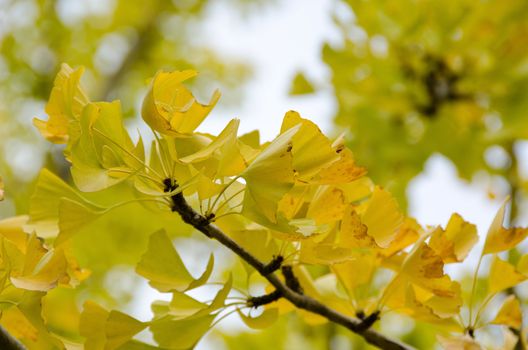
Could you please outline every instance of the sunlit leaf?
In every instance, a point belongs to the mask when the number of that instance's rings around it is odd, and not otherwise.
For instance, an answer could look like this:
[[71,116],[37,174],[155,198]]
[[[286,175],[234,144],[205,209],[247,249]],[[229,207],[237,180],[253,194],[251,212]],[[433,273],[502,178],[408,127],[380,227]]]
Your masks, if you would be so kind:
[[46,107],[46,112],[49,117],[48,121],[39,120],[35,118],[33,121],[36,126],[44,137],[50,141],[56,143],[67,143],[69,136],[69,132],[70,122],[79,119],[83,108],[89,101],[80,84],[80,80],[85,68],[79,68],[73,69],[66,64],[62,64],[61,69],[56,78],[54,83],[54,87],[51,93],[49,101]]
[[441,256],[437,255],[434,250],[425,243],[419,242],[416,247],[406,258],[401,269],[401,273],[409,279],[413,283],[431,292],[436,296],[450,298],[460,298],[460,285],[456,282],[452,281],[450,277],[444,273],[444,263]]
[[292,159],[292,140],[294,136],[299,130],[302,125],[297,125],[284,132],[265,148],[253,161],[242,174],[246,182],[246,192],[244,198],[243,212],[249,217],[259,217],[263,214],[266,219],[272,223],[277,223],[277,206],[279,201],[290,189],[294,183],[294,173]]
[[441,227],[436,228],[432,234],[428,245],[439,255],[440,255],[445,263],[461,262],[466,258],[472,248],[478,240],[477,230],[475,225],[469,223],[464,221],[461,216],[453,213],[444,231]]
[[345,209],[345,200],[343,191],[332,186],[322,186],[318,188],[311,201],[306,215],[314,219],[317,224],[324,224],[337,221],[343,217],[343,213]]
[[31,199],[30,210],[30,221],[27,228],[28,231],[34,230],[40,236],[45,238],[58,236],[59,231],[59,210],[61,201],[66,198],[72,200],[80,202],[84,200],[79,193],[50,171],[46,169],[42,169],[37,180],[36,189]]
[[504,325],[510,327],[514,329],[521,329],[522,321],[522,313],[520,303],[515,295],[509,295],[504,301],[502,305],[494,319],[489,323],[493,324]]
[[159,71],[153,78],[142,106],[142,116],[145,122],[155,130],[161,133],[173,136],[183,135],[192,133],[201,123],[209,113],[215,105],[220,97],[220,93],[215,91],[208,105],[198,103],[192,94],[183,84],[184,81],[197,75],[197,72],[190,70],[180,71],[167,72]]
[[507,262],[502,260],[498,256],[494,255],[492,263],[490,269],[488,280],[488,294],[494,294],[503,290],[514,286],[526,280],[528,277],[522,274],[516,270],[514,266]]
[[344,211],[343,218],[341,222],[339,241],[341,245],[352,248],[374,248],[378,247],[374,238],[369,233],[368,227],[362,222],[361,218],[353,205],[349,205]]
[[110,350],[117,349],[128,342],[133,336],[147,327],[147,324],[139,321],[121,312],[112,310],[110,312],[93,302],[87,301],[84,305],[84,309],[80,318],[80,334],[86,338],[85,345],[85,350]]
[[462,336],[454,337],[447,338],[442,336],[437,337],[440,344],[444,350],[482,350],[482,348],[474,339],[467,335]]
[[277,320],[278,316],[278,308],[267,308],[259,315],[255,317],[250,316],[245,314],[238,309],[237,310],[238,313],[243,322],[249,327],[253,329],[262,329],[266,328],[270,326]]
[[144,155],[136,156],[138,148],[133,145],[127,132],[123,125],[120,101],[115,101],[111,103],[102,102],[90,103],[84,108],[79,120],[80,134],[71,147],[72,177],[77,187],[83,192],[94,192],[114,185],[143,168],[143,161]]
[[492,223],[489,228],[484,247],[483,254],[487,254],[496,253],[513,248],[515,246],[520,242],[525,239],[528,234],[528,229],[524,228],[504,228],[503,225],[506,206],[507,202],[504,202],[500,209],[498,211]]
[[293,159],[293,168],[295,172],[301,180],[309,180],[318,172],[339,159],[337,152],[333,149],[330,141],[313,122],[302,118],[296,111],[290,111],[285,114],[281,128],[281,134],[300,124],[300,130],[291,138],[292,149],[291,151]]
[[25,215],[17,216],[0,220],[0,236],[12,242],[22,253],[26,253],[26,248],[28,235],[24,231],[23,227],[27,224],[29,217]]
[[376,187],[370,200],[367,208],[361,218],[362,222],[367,226],[369,236],[373,237],[377,245],[383,248],[388,247],[393,240],[394,240],[403,221],[403,216],[399,209],[396,201],[386,190]]
[[171,349],[181,349],[181,350],[193,348],[209,329],[215,317],[214,315],[204,315],[206,316],[188,319],[175,320],[170,317],[167,317],[151,322],[150,329],[156,342],[161,346]]
[[159,231],[152,234],[150,237],[148,248],[146,252],[142,257],[136,268],[136,272],[142,276],[148,279],[150,284],[161,292],[165,292],[176,291],[181,292],[198,287],[206,282],[212,272],[214,261],[213,255],[210,256],[207,266],[203,274],[196,280],[188,271],[165,231]]

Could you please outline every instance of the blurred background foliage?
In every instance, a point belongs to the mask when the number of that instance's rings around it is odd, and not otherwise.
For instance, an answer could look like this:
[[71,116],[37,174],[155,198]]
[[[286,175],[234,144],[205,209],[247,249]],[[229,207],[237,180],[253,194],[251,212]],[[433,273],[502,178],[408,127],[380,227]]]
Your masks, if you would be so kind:
[[[201,78],[195,82],[197,93],[208,94],[215,88],[210,82],[217,81],[226,97],[222,103],[239,101],[243,83],[250,74],[250,67],[241,61],[223,59],[220,54],[194,40],[194,36],[200,29],[207,14],[209,2],[204,0],[153,0],[148,2],[133,0],[112,0],[106,1],[82,0],[5,0],[0,3],[0,133],[0,160],[0,171],[4,176],[12,206],[3,205],[2,213],[26,212],[30,190],[28,186],[35,178],[40,168],[45,165],[65,178],[69,177],[67,166],[62,163],[61,150],[50,146],[37,134],[32,124],[32,118],[36,115],[42,115],[53,84],[53,80],[61,63],[66,62],[72,66],[86,66],[86,71],[83,82],[90,96],[95,100],[121,99],[125,116],[130,118],[138,115],[137,110],[146,89],[146,78],[153,76],[158,69],[179,69],[192,68],[201,71]],[[232,0],[227,2],[236,11],[252,11],[262,4],[258,1]],[[206,87],[201,81],[208,82]]]
[[[473,0],[448,1],[434,0],[350,0],[346,1],[328,0],[332,3],[335,28],[340,34],[340,40],[325,44],[321,49],[321,57],[331,73],[328,82],[311,81],[310,71],[293,76],[290,93],[295,96],[311,94],[327,83],[332,88],[336,102],[336,129],[348,128],[351,147],[359,163],[366,166],[374,181],[389,188],[405,208],[407,184],[423,170],[425,162],[435,153],[442,153],[455,164],[461,177],[468,180],[481,170],[507,183],[514,198],[511,219],[519,218],[519,204],[525,197],[525,181],[519,169],[519,151],[528,134],[528,1]],[[200,96],[208,96],[217,86],[211,86],[212,80],[221,86],[224,103],[237,103],[243,99],[244,82],[251,76],[251,68],[245,61],[228,58],[202,44],[194,35],[204,24],[212,1],[198,0],[107,1],[83,0],[0,0],[0,173],[5,181],[7,198],[0,208],[0,217],[27,212],[32,186],[40,169],[45,166],[68,181],[70,172],[61,155],[62,149],[47,143],[38,135],[30,120],[42,113],[61,62],[86,67],[84,84],[93,100],[120,99],[129,123],[133,127],[139,104],[146,89],[145,79],[161,68],[174,69],[193,68],[202,72],[192,89]],[[138,208],[124,208],[121,220],[100,222],[86,228],[96,235],[79,235],[74,242],[81,264],[89,266],[95,275],[77,291],[58,289],[50,293],[44,310],[51,325],[64,334],[73,333],[78,315],[79,297],[104,299],[113,308],[130,302],[138,282],[125,280],[146,245],[146,235],[104,236],[114,225],[126,225],[130,232],[138,232],[138,222],[130,219]],[[312,327],[289,315],[269,329],[259,333],[232,332],[227,326],[215,339],[229,349],[297,349],[362,349],[367,347],[357,337],[333,325]],[[381,325],[385,333],[399,337],[419,348],[428,348],[434,339],[434,330],[403,320],[389,320]],[[254,13],[268,3],[261,0],[225,0],[233,11]],[[189,234],[189,230],[172,221],[173,230]],[[208,250],[191,240],[192,251]],[[143,222],[142,230],[152,231],[151,224]],[[105,245],[90,245],[94,240],[105,241]],[[103,285],[108,292],[97,294]],[[244,267],[236,265],[233,269],[242,271]]]
[[[505,177],[515,198],[523,186],[517,168],[516,140],[526,139],[528,135],[528,56],[525,48],[528,43],[528,3],[523,1],[499,1],[375,0],[371,1],[347,0],[335,12],[335,22],[344,37],[342,45],[325,45],[321,53],[332,72],[332,82],[338,103],[336,123],[349,129],[352,137],[350,145],[361,164],[365,165],[374,180],[387,186],[405,204],[405,190],[409,181],[422,171],[425,161],[435,152],[443,154],[453,162],[462,178],[469,179],[480,170]],[[512,215],[516,216],[516,206]]]

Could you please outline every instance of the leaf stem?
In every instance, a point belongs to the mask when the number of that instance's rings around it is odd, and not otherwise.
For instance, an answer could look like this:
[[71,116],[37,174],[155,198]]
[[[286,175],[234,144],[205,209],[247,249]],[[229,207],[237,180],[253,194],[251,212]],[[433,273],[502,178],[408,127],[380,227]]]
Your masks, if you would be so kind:
[[484,254],[482,252],[477,265],[473,278],[472,291],[471,289],[469,308],[469,315],[468,326],[471,326],[473,323],[472,316],[473,312],[473,304],[476,290],[476,286],[478,277],[478,271],[479,271]]
[[229,181],[219,193],[213,202],[211,206],[209,206],[208,211],[207,209],[206,216],[207,216],[213,212],[215,206],[220,198],[229,187],[241,177],[239,176],[237,176],[235,177]]
[[134,154],[125,148],[117,142],[96,128],[92,128],[92,130],[98,133],[98,134],[106,139],[115,145],[119,148],[124,152],[130,156],[140,164],[151,171],[154,175],[158,177],[161,182],[164,178],[156,171],[139,158]]

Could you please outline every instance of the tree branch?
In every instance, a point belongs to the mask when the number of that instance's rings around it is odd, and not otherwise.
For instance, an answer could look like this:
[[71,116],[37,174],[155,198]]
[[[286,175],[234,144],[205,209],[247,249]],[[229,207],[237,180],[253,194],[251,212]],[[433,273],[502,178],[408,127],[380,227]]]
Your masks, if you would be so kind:
[[257,307],[269,304],[278,300],[282,297],[282,293],[278,290],[276,290],[272,292],[271,293],[260,296],[256,296],[248,298],[247,303],[248,306],[257,308]]
[[23,345],[16,339],[12,336],[1,326],[0,327],[0,349],[7,350],[26,350],[26,347]]
[[364,323],[361,321],[338,312],[330,308],[316,300],[293,289],[284,282],[274,273],[270,273],[268,265],[259,260],[224,233],[219,228],[212,224],[203,216],[194,210],[187,202],[181,192],[172,196],[173,204],[173,211],[179,213],[185,223],[191,225],[208,237],[216,240],[236,254],[254,268],[275,287],[278,293],[297,307],[306,310],[324,317],[330,321],[341,325],[361,336],[369,343],[382,349],[391,350],[410,350],[414,349],[408,345],[389,338],[370,328],[366,328]]

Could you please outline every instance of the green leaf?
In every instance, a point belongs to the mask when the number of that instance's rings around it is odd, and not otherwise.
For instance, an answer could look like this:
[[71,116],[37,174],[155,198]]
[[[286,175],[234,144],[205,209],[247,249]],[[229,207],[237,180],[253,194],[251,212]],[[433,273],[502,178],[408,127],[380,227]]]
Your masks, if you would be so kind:
[[253,317],[246,315],[239,310],[241,309],[236,309],[243,322],[249,327],[253,329],[263,329],[268,327],[272,325],[277,319],[279,314],[277,308],[270,308],[264,310],[259,316]]
[[154,339],[160,346],[178,350],[190,349],[194,347],[203,336],[209,329],[215,317],[214,315],[207,315],[205,316],[188,319],[175,320],[168,317],[153,321],[150,326]]
[[292,81],[289,93],[291,95],[302,95],[314,93],[315,91],[314,87],[302,72],[297,72]]
[[184,293],[174,291],[172,300],[168,305],[169,314],[177,319],[181,319],[183,318],[187,319],[201,317],[208,315],[221,308],[225,305],[225,301],[232,287],[232,276],[230,276],[224,287],[217,292],[213,300],[209,305],[198,301]]
[[65,198],[59,203],[59,226],[60,230],[59,234],[54,242],[55,246],[59,246],[71,238],[84,227],[90,224],[106,212],[106,210],[92,206],[92,208],[84,204]]
[[147,251],[142,257],[136,268],[136,272],[149,280],[149,284],[161,292],[167,292],[176,291],[181,292],[201,286],[207,281],[212,272],[214,264],[214,257],[211,253],[206,269],[200,277],[196,279],[189,273],[179,255],[173,246],[171,241],[163,229],[152,234],[150,238]]
[[86,338],[84,346],[86,350],[113,350],[119,348],[123,345],[128,343],[132,337],[146,328],[148,324],[139,321],[123,313],[113,310],[109,312],[94,302],[88,301],[84,305],[84,309],[80,317],[80,334]]
[[105,325],[105,333],[107,341],[106,343],[105,350],[115,349],[124,344],[136,334],[140,332],[147,327],[147,324],[139,321],[125,314],[118,311],[112,310],[109,315]]
[[29,213],[30,215],[30,221],[27,226],[26,230],[30,232],[34,230],[38,236],[46,238],[58,236],[59,230],[59,210],[60,204],[63,199],[67,199],[84,202],[85,200],[79,193],[50,171],[44,168],[40,171],[35,190],[31,198]]
[[259,218],[262,214],[268,220],[273,223],[277,223],[277,208],[279,200],[290,190],[294,183],[294,175],[291,152],[292,148],[292,140],[294,136],[299,130],[302,125],[299,124],[284,132],[279,136],[259,154],[241,175],[246,181],[246,189],[244,200],[243,213],[250,218]]
[[[143,168],[144,155],[136,155],[143,148],[139,143],[135,147],[122,123],[121,105],[118,100],[111,103],[103,102],[89,103],[84,109],[80,119],[80,133],[78,138],[71,146],[72,176],[77,187],[83,192],[94,192],[114,185],[122,181],[132,174]],[[129,172],[122,172],[123,168]]]

